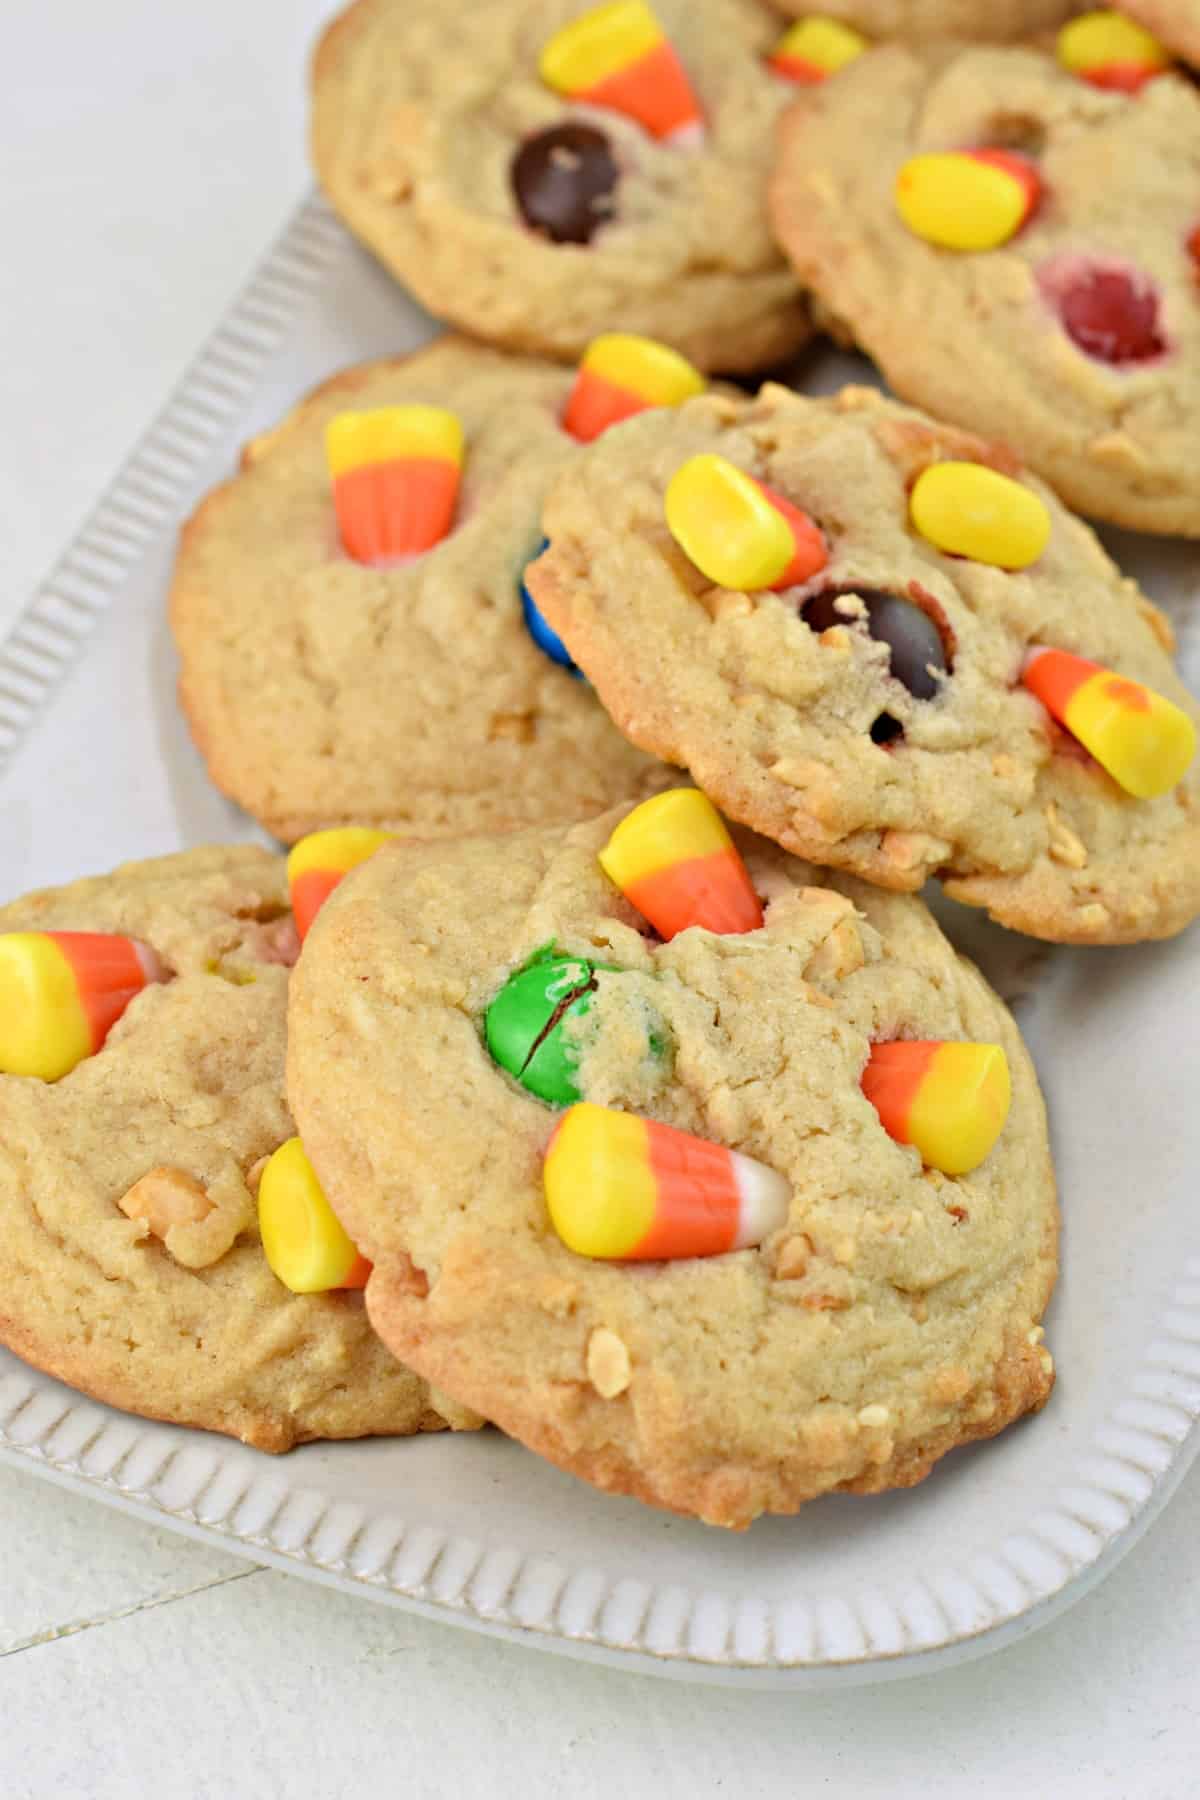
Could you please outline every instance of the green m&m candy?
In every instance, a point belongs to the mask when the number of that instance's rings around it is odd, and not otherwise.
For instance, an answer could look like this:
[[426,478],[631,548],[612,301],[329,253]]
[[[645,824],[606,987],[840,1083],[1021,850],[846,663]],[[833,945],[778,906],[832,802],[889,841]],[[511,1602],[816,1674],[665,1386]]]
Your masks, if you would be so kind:
[[569,1019],[580,1017],[590,1009],[597,969],[610,969],[614,966],[555,953],[549,948],[508,979],[488,1008],[485,1017],[485,1036],[488,1050],[496,1062],[533,1094],[552,1105],[568,1106],[583,1098],[576,1084],[578,1050],[563,1028]]

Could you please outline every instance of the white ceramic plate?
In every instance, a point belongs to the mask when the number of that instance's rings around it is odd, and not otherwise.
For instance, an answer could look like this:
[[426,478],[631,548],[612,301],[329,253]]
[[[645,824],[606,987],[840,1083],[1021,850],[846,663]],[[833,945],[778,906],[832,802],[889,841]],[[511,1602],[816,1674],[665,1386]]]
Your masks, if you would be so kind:
[[[1197,935],[1129,951],[1049,951],[946,907],[947,924],[1016,1006],[1047,1090],[1064,1208],[1063,1275],[1046,1323],[1060,1378],[1047,1410],[989,1444],[950,1455],[920,1489],[875,1499],[831,1498],[735,1537],[594,1492],[493,1433],[305,1448],[279,1461],[202,1433],[142,1422],[85,1400],[0,1351],[0,1456],[179,1530],[354,1592],[550,1648],[693,1678],[796,1688],[884,1679],[995,1647],[1042,1622],[1112,1567],[1160,1507],[1200,1447],[1200,1142]],[[312,201],[302,209],[0,651],[0,824],[4,894],[199,842],[255,835],[209,785],[174,706],[174,662],[162,607],[176,526],[201,492],[231,469],[238,445],[341,363],[418,345],[432,325]],[[1194,683],[1200,672],[1200,624],[1187,633],[1188,602],[1200,608],[1200,555],[1195,548],[1113,536],[1115,551],[1177,619]],[[825,389],[866,367],[830,353],[810,365],[804,384]]]

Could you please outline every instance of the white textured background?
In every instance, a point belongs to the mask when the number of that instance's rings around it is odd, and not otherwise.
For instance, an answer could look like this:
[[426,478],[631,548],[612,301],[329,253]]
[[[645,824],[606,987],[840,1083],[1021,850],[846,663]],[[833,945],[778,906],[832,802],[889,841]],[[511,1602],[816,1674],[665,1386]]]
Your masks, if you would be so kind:
[[[734,1693],[628,1676],[505,1646],[348,1599],[211,1552],[0,1467],[0,1794],[4,1800],[139,1795],[225,1800],[323,1797],[628,1796],[926,1797],[933,1788],[955,1800],[1193,1800],[1200,1792],[1200,1474],[1194,1473],[1149,1535],[1106,1584],[1055,1625],[996,1657],[916,1681],[811,1698]],[[323,9],[312,0],[209,0],[189,8],[155,0],[9,0],[0,90],[0,630],[89,507],[304,187],[302,64]]]

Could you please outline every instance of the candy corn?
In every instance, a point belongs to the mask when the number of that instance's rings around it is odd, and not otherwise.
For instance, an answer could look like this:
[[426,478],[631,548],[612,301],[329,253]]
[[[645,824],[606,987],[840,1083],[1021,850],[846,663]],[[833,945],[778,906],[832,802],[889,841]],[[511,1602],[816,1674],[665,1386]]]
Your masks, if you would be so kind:
[[1139,683],[1120,676],[1080,656],[1040,646],[1029,650],[1022,672],[1022,682],[1125,791],[1140,799],[1163,795],[1178,783],[1192,762],[1196,747],[1196,728],[1187,713],[1166,698]]
[[576,1253],[598,1259],[651,1260],[714,1255],[757,1245],[786,1221],[790,1199],[790,1183],[773,1169],[745,1155],[653,1121],[584,1102],[569,1108],[553,1134],[544,1159],[544,1188],[551,1221],[563,1242]]
[[865,52],[869,47],[867,39],[851,27],[838,20],[819,15],[813,15],[799,20],[785,32],[768,59],[768,66],[778,74],[798,84],[811,85],[820,83]]
[[299,938],[303,941],[324,901],[350,870],[371,856],[395,835],[381,830],[358,827],[342,827],[312,833],[296,842],[288,855],[287,872],[293,913]]
[[136,939],[118,935],[62,931],[32,931],[0,934],[0,1073],[56,1081],[101,1048],[108,1034],[134,997],[147,985],[167,979],[167,973],[153,949]]
[[332,1289],[363,1288],[373,1266],[361,1256],[334,1215],[299,1138],[294,1136],[273,1153],[262,1173],[258,1194],[258,1217],[264,1253],[274,1274],[294,1293],[315,1293]]
[[701,109],[678,57],[645,0],[619,0],[592,9],[559,30],[545,45],[538,63],[541,76],[549,87],[575,101],[620,112],[643,126],[653,137],[679,144],[700,142],[704,132]]
[[1057,38],[1057,58],[1065,68],[1091,84],[1104,89],[1133,93],[1170,66],[1171,59],[1167,51],[1149,31],[1129,18],[1114,10],[1096,10],[1081,15],[1064,25]]
[[927,467],[915,482],[910,497],[910,518],[919,533],[943,551],[1012,571],[1027,568],[1041,556],[1050,538],[1051,517],[1043,501],[1025,485],[981,464],[947,460]]
[[895,1041],[874,1045],[860,1081],[865,1096],[874,1106],[886,1131],[896,1141],[914,1146],[926,1164],[950,1175],[966,1174],[985,1160],[1003,1129],[1011,1102],[1011,1082],[1005,1053],[1000,1045],[950,1041]]
[[341,539],[349,556],[365,564],[387,563],[428,550],[445,537],[452,523],[464,453],[463,429],[456,415],[431,405],[399,405],[366,412],[338,414],[330,423],[326,437],[327,457]]
[[619,824],[598,856],[603,870],[665,941],[692,925],[723,935],[757,930],[763,923],[762,909],[745,866],[721,818],[707,797],[697,789],[673,789],[639,805]]
[[1035,165],[1013,151],[986,148],[921,154],[907,160],[897,176],[894,193],[896,206],[905,224],[916,235],[937,246],[961,251],[979,251],[997,248],[1013,237],[1029,218],[1040,200],[1041,182]]
[[829,553],[822,532],[805,513],[719,455],[706,453],[692,457],[675,472],[666,490],[665,510],[668,527],[691,561],[707,578],[723,587],[745,591],[778,590],[804,583],[826,565]]
[[655,340],[630,334],[614,333],[596,337],[585,352],[563,416],[564,429],[581,442],[591,442],[612,424],[650,408],[676,406],[705,390],[705,378],[680,354]]

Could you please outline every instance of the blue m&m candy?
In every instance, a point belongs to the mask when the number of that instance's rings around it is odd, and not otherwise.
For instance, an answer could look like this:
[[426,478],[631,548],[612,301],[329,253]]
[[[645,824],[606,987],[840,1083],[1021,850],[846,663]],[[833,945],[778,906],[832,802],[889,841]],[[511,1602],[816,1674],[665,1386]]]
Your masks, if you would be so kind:
[[[583,679],[582,672],[574,662],[564,642],[552,629],[538,608],[523,579],[520,591],[525,622],[531,637],[540,650],[554,662],[564,668],[576,679]],[[539,557],[548,546],[549,540],[544,538],[536,553]]]

